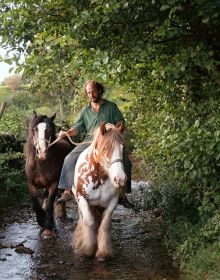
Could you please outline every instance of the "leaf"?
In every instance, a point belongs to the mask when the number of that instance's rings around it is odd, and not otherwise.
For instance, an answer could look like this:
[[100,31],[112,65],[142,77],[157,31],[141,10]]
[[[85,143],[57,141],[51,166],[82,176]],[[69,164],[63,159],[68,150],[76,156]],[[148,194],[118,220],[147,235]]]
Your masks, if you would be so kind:
[[11,73],[14,69],[14,67],[12,67],[9,69],[9,73]]
[[4,62],[10,65],[14,64],[13,63],[11,59],[5,59]]
[[160,11],[164,11],[170,8],[170,6],[165,4],[161,6]]
[[103,60],[104,65],[105,64],[108,64],[109,60],[109,57],[107,55]]
[[209,17],[206,17],[202,19],[203,24],[204,23],[208,23],[209,21]]
[[217,139],[220,135],[220,130],[218,130],[214,132],[214,135]]
[[198,121],[197,119],[194,124],[195,127],[199,127],[200,123],[199,119]]

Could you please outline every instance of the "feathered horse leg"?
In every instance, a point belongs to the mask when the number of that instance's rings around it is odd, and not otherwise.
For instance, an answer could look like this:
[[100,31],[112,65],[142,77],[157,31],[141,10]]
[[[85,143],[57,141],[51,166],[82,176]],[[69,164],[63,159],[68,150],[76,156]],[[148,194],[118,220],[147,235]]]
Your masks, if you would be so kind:
[[98,238],[97,236],[98,249],[96,253],[96,258],[101,261],[102,261],[111,256],[112,255],[112,251],[111,232],[112,218],[112,214],[118,202],[118,196],[112,199],[108,206],[104,211],[102,220],[98,230]]
[[76,255],[77,254],[86,256],[90,256],[94,255],[96,247],[97,241],[96,242],[95,222],[86,200],[84,197],[80,197],[78,205],[80,210],[79,220],[73,236],[73,243]]

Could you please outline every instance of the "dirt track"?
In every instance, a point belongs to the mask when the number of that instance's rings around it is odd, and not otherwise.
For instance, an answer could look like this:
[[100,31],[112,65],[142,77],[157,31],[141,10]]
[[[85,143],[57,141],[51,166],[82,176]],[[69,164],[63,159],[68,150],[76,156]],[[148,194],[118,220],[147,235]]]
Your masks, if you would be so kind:
[[[122,206],[117,206],[113,216],[113,259],[101,263],[93,259],[80,259],[75,256],[72,249],[71,244],[72,233],[75,226],[77,217],[75,203],[70,201],[67,208],[69,220],[57,222],[56,238],[52,240],[42,240],[40,236],[40,229],[30,206],[23,206],[18,209],[5,209],[0,218],[1,225],[0,232],[0,280],[23,280],[29,279],[38,280],[51,279],[68,280],[94,279],[106,280],[128,279],[131,280],[139,279],[154,280],[173,280],[179,279],[178,269],[172,265],[172,260],[168,255],[162,243],[163,237],[163,233],[158,222],[147,212],[143,212],[135,213],[131,210],[124,209]],[[133,182],[133,191],[129,198],[135,202],[135,197],[140,196],[140,183]]]

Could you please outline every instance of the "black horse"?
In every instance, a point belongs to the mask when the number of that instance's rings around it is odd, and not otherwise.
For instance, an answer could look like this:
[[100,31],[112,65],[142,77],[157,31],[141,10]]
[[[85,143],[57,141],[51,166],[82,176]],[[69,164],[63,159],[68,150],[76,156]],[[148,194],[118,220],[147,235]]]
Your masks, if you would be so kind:
[[[54,222],[54,204],[58,189],[58,184],[62,166],[65,156],[73,149],[73,145],[66,139],[61,139],[53,145],[51,145],[56,138],[54,121],[56,114],[54,113],[50,118],[45,115],[38,115],[34,111],[31,122],[30,120],[27,139],[25,153],[26,160],[25,171],[28,181],[29,191],[33,204],[33,210],[35,211],[38,223],[43,229],[42,238],[50,238],[53,236]],[[40,202],[39,189],[44,189],[45,198],[43,203]],[[63,207],[63,214],[64,214],[65,209]],[[60,206],[64,207],[64,205]]]

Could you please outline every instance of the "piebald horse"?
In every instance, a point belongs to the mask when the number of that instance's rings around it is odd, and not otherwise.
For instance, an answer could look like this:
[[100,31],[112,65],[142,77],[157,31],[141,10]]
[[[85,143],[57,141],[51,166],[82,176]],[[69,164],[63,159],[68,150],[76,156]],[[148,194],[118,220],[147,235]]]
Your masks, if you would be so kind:
[[75,196],[76,201],[78,205],[79,215],[79,219],[73,235],[73,246],[77,255],[91,256],[95,255],[98,260],[104,260],[112,255],[111,235],[111,230],[112,214],[118,202],[120,192],[126,181],[126,177],[123,164],[123,150],[124,142],[123,135],[124,125],[120,124],[118,127],[111,124],[102,123],[94,135],[93,143],[79,156],[75,170],[74,184],[72,190]]
[[[61,139],[53,145],[52,144],[55,140],[56,137],[55,132],[55,127],[54,120],[57,114],[53,114],[50,118],[45,115],[38,115],[35,111],[29,124],[28,134],[26,144],[25,155],[26,159],[25,172],[27,177],[30,195],[32,199],[33,209],[36,214],[38,224],[43,228],[42,236],[44,239],[53,237],[54,221],[54,203],[58,188],[58,184],[62,166],[65,156],[74,148],[66,139]],[[39,189],[45,189],[45,196],[44,203],[41,203],[39,196]],[[56,207],[61,207],[61,216],[65,214],[64,204]]]

